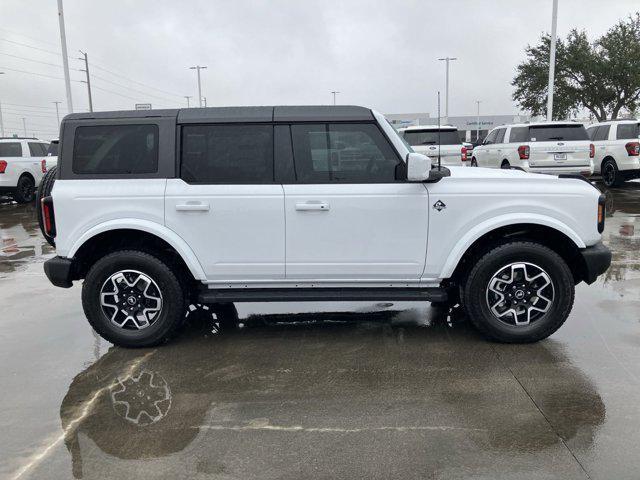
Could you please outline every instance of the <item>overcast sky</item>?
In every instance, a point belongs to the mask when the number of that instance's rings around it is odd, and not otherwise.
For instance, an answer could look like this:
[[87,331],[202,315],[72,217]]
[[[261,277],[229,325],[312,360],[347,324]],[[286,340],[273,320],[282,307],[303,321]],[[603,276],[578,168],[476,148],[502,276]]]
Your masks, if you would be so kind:
[[[476,98],[482,100],[482,114],[509,114],[519,112],[511,97],[511,78],[527,44],[536,42],[543,31],[550,31],[552,0],[390,0],[256,1],[228,0],[64,0],[67,41],[69,50],[74,110],[88,110],[87,94],[78,49],[89,54],[94,110],[129,109],[136,103],[152,103],[154,108],[186,106],[184,95],[191,95],[192,106],[197,100],[196,74],[187,67],[198,64],[209,67],[202,72],[203,95],[210,105],[329,104],[332,90],[339,90],[338,103],[366,105],[386,113],[436,112],[436,93],[439,88],[444,96],[445,68],[436,58],[447,56],[459,58],[451,64],[450,115],[474,114]],[[54,101],[62,101],[61,112],[66,112],[65,94],[60,46],[56,0],[0,0],[0,74],[0,94],[6,133],[22,132],[22,116],[27,118],[27,133],[50,138],[56,129]],[[573,27],[586,30],[592,38],[603,33],[618,20],[640,8],[638,0],[559,0],[558,33],[563,36]]]

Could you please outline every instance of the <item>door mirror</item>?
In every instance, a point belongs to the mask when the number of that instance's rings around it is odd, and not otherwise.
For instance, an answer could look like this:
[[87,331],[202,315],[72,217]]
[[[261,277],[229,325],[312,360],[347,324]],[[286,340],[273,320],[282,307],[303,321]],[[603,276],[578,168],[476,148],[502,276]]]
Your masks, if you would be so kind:
[[431,160],[428,156],[421,154],[412,152],[407,154],[406,162],[407,164],[407,180],[411,182],[421,182],[429,180],[432,166]]

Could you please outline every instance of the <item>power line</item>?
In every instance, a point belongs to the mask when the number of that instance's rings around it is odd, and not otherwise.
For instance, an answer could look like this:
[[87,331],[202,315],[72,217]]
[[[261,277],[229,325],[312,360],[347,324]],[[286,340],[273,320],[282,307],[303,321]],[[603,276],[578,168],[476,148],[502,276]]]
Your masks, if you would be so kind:
[[[20,73],[33,75],[50,78],[52,79],[63,80],[65,79],[63,77],[59,77],[33,72],[16,69],[5,67],[0,67],[1,70],[7,70]],[[81,82],[78,80],[71,80],[77,82]]]
[[17,104],[13,103],[3,102],[3,105],[7,105],[24,107],[42,109],[52,109],[55,107],[41,106],[37,105]]
[[19,56],[6,53],[0,51],[0,55],[3,55],[28,61],[41,64],[62,68],[62,66],[58,64],[48,63],[50,62],[45,62],[37,60]]
[[129,78],[120,74],[111,71],[101,66],[92,61],[92,67],[103,71],[112,75],[123,79],[136,84],[173,96],[183,98],[185,96],[163,90],[149,85]]
[[92,74],[92,78],[100,80],[125,89],[129,91],[144,95],[148,97],[154,97],[166,101],[175,102],[175,100],[164,97],[162,97],[152,94],[131,88],[113,81],[106,79],[103,77]]
[[[3,41],[17,45],[36,50],[55,55],[62,57],[62,53],[56,52],[31,45],[4,38],[0,38],[1,41]],[[70,57],[68,58],[72,58],[74,57]]]

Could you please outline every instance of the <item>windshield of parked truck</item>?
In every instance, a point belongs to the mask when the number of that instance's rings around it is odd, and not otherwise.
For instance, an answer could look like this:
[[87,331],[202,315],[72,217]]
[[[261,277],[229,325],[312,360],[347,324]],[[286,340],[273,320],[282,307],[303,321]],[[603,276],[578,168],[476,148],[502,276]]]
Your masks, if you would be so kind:
[[573,141],[588,140],[588,134],[583,124],[561,124],[557,125],[551,125],[529,126],[529,140],[532,142],[559,141]]
[[442,130],[440,131],[431,129],[433,130],[408,130],[404,132],[404,138],[411,146],[432,145],[457,145],[461,143],[457,130]]

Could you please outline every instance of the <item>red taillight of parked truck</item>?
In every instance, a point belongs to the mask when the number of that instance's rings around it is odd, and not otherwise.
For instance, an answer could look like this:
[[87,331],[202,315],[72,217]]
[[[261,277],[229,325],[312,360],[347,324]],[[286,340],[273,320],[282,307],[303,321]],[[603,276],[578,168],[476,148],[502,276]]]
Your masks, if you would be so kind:
[[594,158],[595,156],[595,148],[594,144],[590,144],[589,147],[589,158]]
[[47,172],[47,170],[46,159],[42,159],[41,162],[41,170],[43,174]]
[[462,160],[464,162],[468,160],[467,153],[467,149],[464,145],[461,149],[461,162]]
[[4,174],[6,170],[7,166],[7,162],[4,160],[0,160],[0,174]]
[[522,145],[517,148],[520,161],[521,160],[528,160],[530,155],[530,147],[527,145]]
[[629,156],[640,156],[640,142],[628,142],[625,146],[625,148]]

